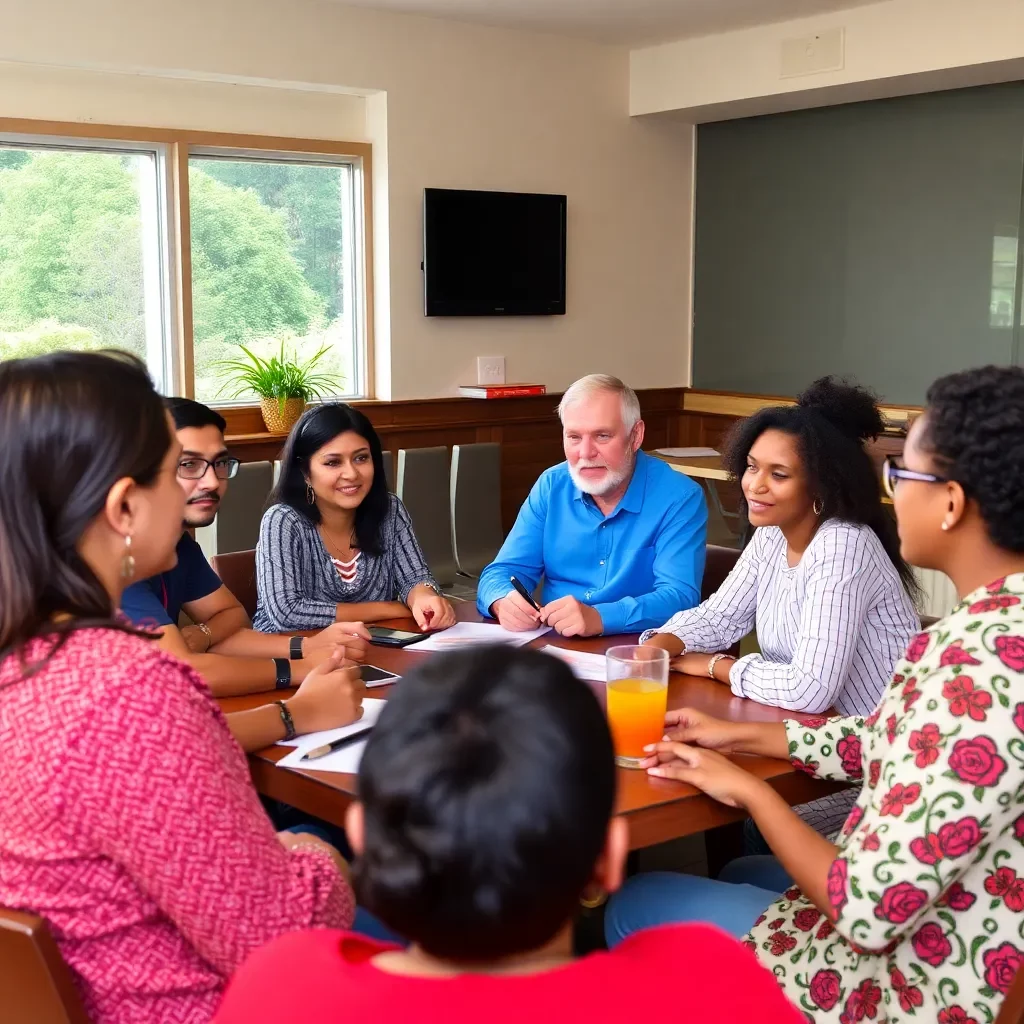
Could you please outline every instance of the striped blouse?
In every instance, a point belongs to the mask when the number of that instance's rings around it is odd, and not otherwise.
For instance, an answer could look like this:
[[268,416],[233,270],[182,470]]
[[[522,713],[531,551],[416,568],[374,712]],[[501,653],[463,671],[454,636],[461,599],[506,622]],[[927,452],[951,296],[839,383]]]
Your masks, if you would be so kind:
[[355,580],[346,582],[338,572],[315,524],[286,504],[273,505],[263,516],[256,554],[258,604],[253,627],[265,632],[320,629],[335,622],[338,604],[405,600],[415,585],[425,583],[437,588],[415,536],[407,509],[393,493],[381,531],[381,554],[375,555],[361,551]]
[[821,525],[796,567],[788,567],[786,541],[779,527],[759,528],[719,590],[698,607],[678,613],[656,632],[670,632],[681,638],[690,652],[725,651],[755,626],[761,653],[740,658],[730,669],[732,693],[784,709],[817,713],[834,707],[840,715],[865,715],[874,710],[900,656],[919,627],[919,617],[879,539],[869,527],[831,519]]

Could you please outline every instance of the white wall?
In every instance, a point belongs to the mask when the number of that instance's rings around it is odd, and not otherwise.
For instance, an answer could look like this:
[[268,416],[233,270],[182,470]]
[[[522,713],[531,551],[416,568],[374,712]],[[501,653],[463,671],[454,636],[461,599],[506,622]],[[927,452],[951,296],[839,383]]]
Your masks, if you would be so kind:
[[[688,383],[692,131],[629,120],[627,51],[552,37],[351,9],[313,0],[198,0],[97,0],[83,5],[60,0],[0,0],[0,61],[10,62],[0,70],[0,115],[147,123],[351,139],[358,132],[375,143],[378,397],[404,398],[441,396],[473,378],[476,354],[505,354],[509,380],[538,380],[558,390],[583,373],[599,370],[619,374],[638,387],[676,386]],[[569,199],[568,310],[566,317],[445,320],[423,318],[421,294],[421,192],[427,186],[567,192]],[[371,96],[365,103],[334,92],[309,92],[310,88],[359,90]],[[110,71],[145,71],[146,77],[110,76]],[[271,89],[229,84],[258,81]]]
[[[674,111],[696,122],[826,104],[1024,78],[1024,2],[1020,0],[889,0],[828,14],[635,50],[631,56],[630,110],[634,114]],[[842,70],[784,79],[780,77],[780,47],[783,40],[808,36],[838,27],[845,28],[845,61]]]

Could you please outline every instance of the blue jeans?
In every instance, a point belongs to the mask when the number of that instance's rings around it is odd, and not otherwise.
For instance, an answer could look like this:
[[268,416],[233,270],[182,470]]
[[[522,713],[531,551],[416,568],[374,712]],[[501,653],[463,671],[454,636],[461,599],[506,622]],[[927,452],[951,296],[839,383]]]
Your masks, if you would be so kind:
[[758,918],[792,882],[775,857],[759,855],[738,858],[725,866],[718,880],[683,874],[656,872],[637,875],[627,881],[621,890],[613,895],[606,908],[604,933],[610,949],[631,934],[642,929],[668,923],[699,922],[712,924],[738,938],[746,934]]
[[[361,907],[357,907],[355,916],[351,930],[360,934],[378,941],[407,947],[407,942],[389,929],[373,915]],[[293,825],[282,831],[311,834],[337,848],[339,844],[335,841],[337,837],[334,828],[328,829],[312,822]],[[349,849],[347,840],[341,831],[345,849]],[[344,859],[352,859],[350,854]]]

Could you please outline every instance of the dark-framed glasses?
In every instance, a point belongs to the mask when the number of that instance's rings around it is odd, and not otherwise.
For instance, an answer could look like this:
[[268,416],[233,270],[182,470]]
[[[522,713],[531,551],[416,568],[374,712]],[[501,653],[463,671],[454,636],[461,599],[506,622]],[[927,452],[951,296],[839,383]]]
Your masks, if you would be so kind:
[[202,478],[206,473],[209,467],[213,467],[216,477],[223,480],[233,479],[236,475],[240,464],[238,459],[226,456],[210,461],[185,455],[179,462],[177,469],[177,476],[182,479],[197,480]]
[[886,457],[883,464],[882,479],[885,492],[890,498],[894,497],[897,484],[899,480],[909,480],[932,484],[949,482],[949,478],[927,473],[910,470],[896,465],[892,457]]

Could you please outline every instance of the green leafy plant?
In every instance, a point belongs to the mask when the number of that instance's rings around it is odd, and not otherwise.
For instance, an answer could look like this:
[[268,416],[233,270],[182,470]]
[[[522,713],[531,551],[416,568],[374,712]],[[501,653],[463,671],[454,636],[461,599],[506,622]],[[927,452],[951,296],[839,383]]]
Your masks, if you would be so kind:
[[316,365],[331,348],[326,344],[304,362],[299,362],[296,355],[287,353],[282,340],[279,353],[265,360],[244,345],[239,346],[248,359],[226,360],[218,366],[225,381],[222,391],[234,384],[235,390],[227,397],[236,398],[253,391],[262,398],[276,398],[282,413],[287,399],[301,399],[307,402],[314,398],[322,398],[339,387],[339,380],[335,375],[315,372]]

